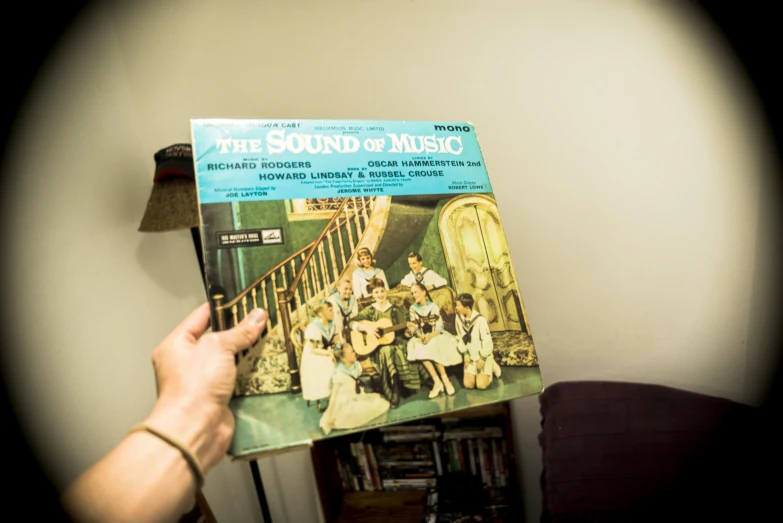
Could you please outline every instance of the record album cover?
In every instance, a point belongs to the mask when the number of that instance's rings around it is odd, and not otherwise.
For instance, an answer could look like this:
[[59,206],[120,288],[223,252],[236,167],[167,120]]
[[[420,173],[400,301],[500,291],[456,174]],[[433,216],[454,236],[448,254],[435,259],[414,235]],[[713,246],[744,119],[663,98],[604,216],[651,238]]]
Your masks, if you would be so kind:
[[231,404],[238,426],[230,452],[236,458],[246,458],[338,435],[538,393],[543,389],[535,347],[497,204],[473,124],[464,122],[313,120],[234,120],[202,119],[190,121],[207,283],[214,330],[230,329],[255,307],[265,307],[271,319],[261,340],[238,355],[236,392]]

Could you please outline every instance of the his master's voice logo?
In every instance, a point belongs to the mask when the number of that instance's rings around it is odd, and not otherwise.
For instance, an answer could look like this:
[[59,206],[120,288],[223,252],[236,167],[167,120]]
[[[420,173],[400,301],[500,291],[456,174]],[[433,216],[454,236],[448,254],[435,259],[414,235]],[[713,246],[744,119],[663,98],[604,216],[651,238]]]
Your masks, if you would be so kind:
[[282,231],[279,227],[274,229],[262,229],[262,244],[283,244]]
[[232,231],[221,231],[217,232],[217,240],[218,248],[229,248],[270,245],[280,245],[284,244],[283,232],[281,228],[265,228],[263,229],[244,230]]

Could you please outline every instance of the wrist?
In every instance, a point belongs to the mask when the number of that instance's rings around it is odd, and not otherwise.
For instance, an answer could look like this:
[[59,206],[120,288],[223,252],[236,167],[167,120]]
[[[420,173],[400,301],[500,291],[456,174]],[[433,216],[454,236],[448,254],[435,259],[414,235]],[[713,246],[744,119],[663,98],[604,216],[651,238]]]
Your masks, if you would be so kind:
[[148,417],[144,420],[144,424],[176,440],[188,448],[204,472],[212,466],[210,451],[214,442],[211,428],[217,426],[218,422],[211,422],[212,416],[203,409],[197,409],[185,408],[179,405],[167,405],[158,403]]
[[148,450],[153,443],[160,449],[155,452],[157,464],[163,464],[164,468],[170,472],[170,479],[174,482],[176,477],[188,477],[187,485],[199,490],[203,487],[205,479],[205,472],[198,459],[188,445],[164,432],[157,429],[146,423],[140,423],[133,427],[130,432],[129,441],[136,441],[132,438],[147,438],[148,442],[144,444]]

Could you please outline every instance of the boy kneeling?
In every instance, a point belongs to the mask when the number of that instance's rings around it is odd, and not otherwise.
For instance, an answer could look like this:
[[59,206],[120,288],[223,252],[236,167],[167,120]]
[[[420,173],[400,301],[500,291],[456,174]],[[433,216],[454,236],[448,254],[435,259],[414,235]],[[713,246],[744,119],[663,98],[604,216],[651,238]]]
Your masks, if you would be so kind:
[[495,361],[493,354],[493,344],[488,325],[486,319],[477,312],[472,309],[474,302],[472,295],[464,293],[457,296],[455,305],[456,313],[457,345],[459,352],[463,354],[465,367],[463,385],[469,389],[486,389],[491,383],[493,375],[500,377],[501,373],[500,367]]

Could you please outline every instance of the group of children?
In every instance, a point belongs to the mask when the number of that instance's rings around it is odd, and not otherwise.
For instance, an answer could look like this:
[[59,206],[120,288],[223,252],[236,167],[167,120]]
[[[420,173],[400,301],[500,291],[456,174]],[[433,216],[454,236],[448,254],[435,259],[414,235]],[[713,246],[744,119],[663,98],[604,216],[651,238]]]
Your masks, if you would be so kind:
[[[409,287],[414,301],[407,312],[387,299],[388,283],[383,270],[376,267],[369,249],[361,249],[357,256],[360,267],[354,271],[351,280],[346,279],[339,282],[337,291],[314,309],[316,317],[305,330],[305,339],[300,368],[303,399],[315,402],[322,415],[320,426],[327,435],[333,428],[348,429],[363,425],[399,404],[401,395],[420,388],[429,377],[434,382],[428,398],[434,398],[444,392],[450,396],[456,392],[447,375],[446,367],[461,364],[465,366],[463,385],[467,388],[486,389],[494,376],[500,377],[501,370],[493,358],[493,344],[486,319],[473,309],[474,301],[470,293],[456,296],[456,337],[445,330],[439,306],[430,299],[429,290],[446,285],[446,280],[433,271],[422,266],[422,257],[417,253],[409,254],[408,261],[411,271],[399,284]],[[350,342],[350,331],[363,331],[368,336],[379,336],[371,324],[385,318],[396,328],[392,342],[377,347],[368,357],[375,371],[373,393],[365,393],[360,379],[363,369]],[[358,305],[371,297],[372,303],[362,308]],[[328,406],[323,410],[321,403],[328,399]]]

